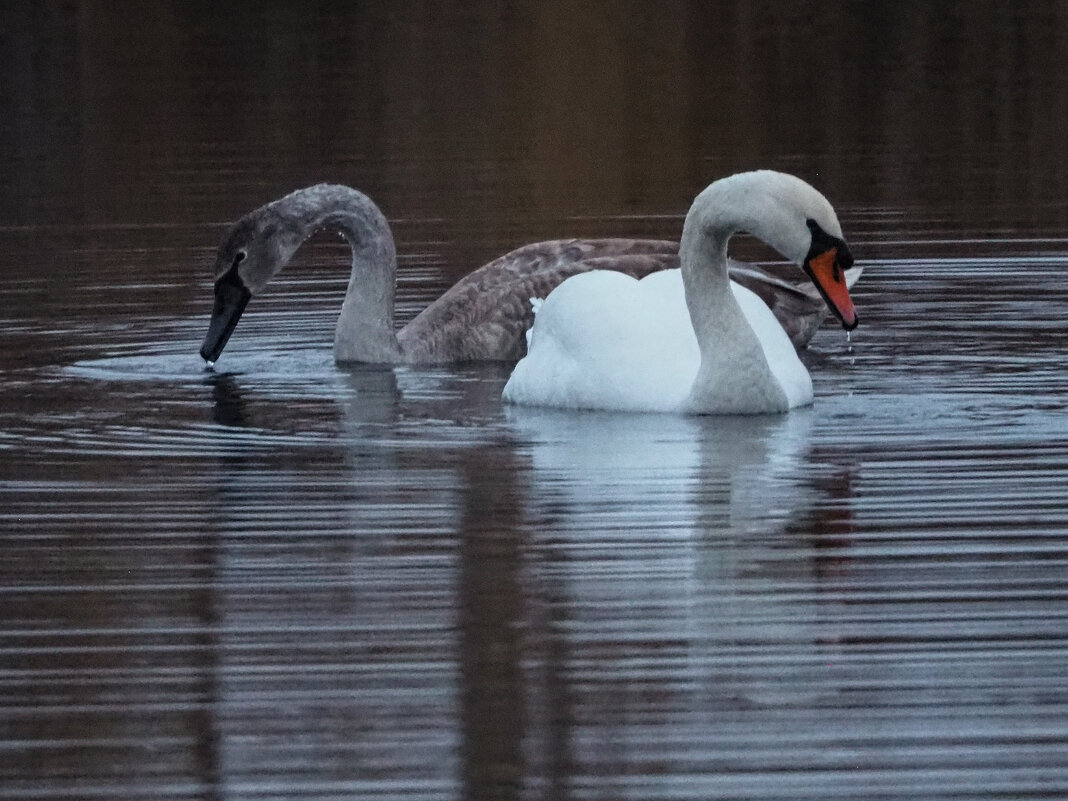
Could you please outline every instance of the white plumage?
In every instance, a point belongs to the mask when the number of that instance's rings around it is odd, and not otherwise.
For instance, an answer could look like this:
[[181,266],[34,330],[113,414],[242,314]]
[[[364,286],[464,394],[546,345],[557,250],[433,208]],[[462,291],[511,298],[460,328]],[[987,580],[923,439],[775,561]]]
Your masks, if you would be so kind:
[[681,249],[682,269],[662,271],[639,280],[617,273],[594,271],[565,280],[541,304],[528,339],[529,353],[517,365],[504,390],[503,399],[516,404],[639,412],[710,413],[778,413],[813,401],[811,379],[784,330],[763,300],[727,278],[726,242],[738,230],[750,231],[799,264],[805,259],[812,240],[805,221],[813,220],[837,236],[841,229],[828,202],[817,191],[793,176],[764,171],[742,174],[718,181],[699,195],[687,218]]

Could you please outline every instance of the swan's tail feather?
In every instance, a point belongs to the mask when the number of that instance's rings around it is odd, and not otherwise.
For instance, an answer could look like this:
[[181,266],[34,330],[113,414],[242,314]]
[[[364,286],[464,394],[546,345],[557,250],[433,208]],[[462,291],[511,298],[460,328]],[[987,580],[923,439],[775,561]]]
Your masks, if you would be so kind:
[[[529,300],[534,315],[536,316],[544,303],[544,298],[532,297]],[[526,342],[528,353],[532,343],[534,328],[533,323],[525,332]]]

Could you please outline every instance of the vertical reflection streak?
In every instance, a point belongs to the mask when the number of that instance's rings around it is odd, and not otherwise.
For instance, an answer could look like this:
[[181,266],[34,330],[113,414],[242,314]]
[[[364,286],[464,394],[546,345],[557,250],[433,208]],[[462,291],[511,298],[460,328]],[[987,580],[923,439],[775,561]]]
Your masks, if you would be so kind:
[[524,528],[514,480],[514,460],[509,447],[489,445],[464,452],[459,458],[464,490],[460,512],[459,628],[461,699],[461,768],[464,799],[519,799],[523,788],[524,763],[522,747],[528,719],[525,704],[523,667],[523,624],[525,609],[521,580]]

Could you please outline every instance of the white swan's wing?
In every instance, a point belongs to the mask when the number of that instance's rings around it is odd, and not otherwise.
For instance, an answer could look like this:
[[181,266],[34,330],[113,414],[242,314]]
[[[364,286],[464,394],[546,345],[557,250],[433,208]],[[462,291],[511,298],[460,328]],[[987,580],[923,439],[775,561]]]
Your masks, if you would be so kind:
[[618,272],[592,271],[569,279],[547,297],[536,319],[530,351],[516,366],[503,392],[505,401],[529,405],[633,411],[679,411],[696,376],[700,355],[686,308],[679,271],[661,271],[639,281]]

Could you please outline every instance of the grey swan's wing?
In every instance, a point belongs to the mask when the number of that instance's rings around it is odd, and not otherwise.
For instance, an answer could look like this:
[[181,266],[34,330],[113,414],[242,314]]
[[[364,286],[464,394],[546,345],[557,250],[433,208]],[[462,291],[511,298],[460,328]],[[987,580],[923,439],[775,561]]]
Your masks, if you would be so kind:
[[[816,288],[807,278],[795,283],[782,279],[755,265],[728,259],[729,274],[732,280],[754,292],[769,306],[797,349],[802,349],[807,345],[829,313],[828,307]],[[851,289],[861,275],[863,267],[855,266],[845,271],[846,285]]]
[[[526,353],[525,333],[534,322],[531,298],[544,298],[567,277],[593,269],[613,269],[639,279],[656,271],[679,268],[678,243],[664,240],[614,238],[593,240],[553,240],[526,245],[506,254],[465,276],[401,330],[397,337],[409,363],[436,363],[452,361],[517,360]],[[755,265],[728,259],[730,278],[756,293],[769,306],[797,349],[806,346],[828,313],[825,302],[807,278],[792,284]],[[852,287],[863,269],[858,266],[846,271],[847,286]]]
[[804,290],[808,289],[801,282],[795,284],[780,278],[757,266],[728,259],[728,267],[731,280],[756,293],[772,311],[798,350],[805,347],[829,313],[825,303],[814,286],[812,295]]
[[677,243],[655,240],[617,238],[596,240],[554,240],[527,245],[506,254],[467,275],[424,310],[397,334],[408,363],[436,363],[452,361],[517,360],[526,353],[525,332],[534,322],[531,298],[543,298],[569,276],[594,269],[612,269],[639,278],[660,270],[678,267]]

